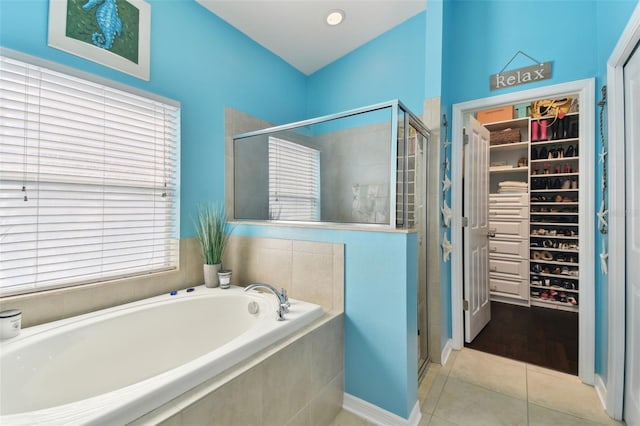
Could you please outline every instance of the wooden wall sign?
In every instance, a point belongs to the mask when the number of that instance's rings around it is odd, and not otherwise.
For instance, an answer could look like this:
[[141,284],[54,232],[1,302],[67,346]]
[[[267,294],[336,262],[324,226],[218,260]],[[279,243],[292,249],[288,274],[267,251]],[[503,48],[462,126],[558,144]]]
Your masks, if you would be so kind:
[[550,79],[552,74],[552,62],[550,61],[508,71],[504,71],[490,76],[490,90],[497,90],[517,86],[528,83]]

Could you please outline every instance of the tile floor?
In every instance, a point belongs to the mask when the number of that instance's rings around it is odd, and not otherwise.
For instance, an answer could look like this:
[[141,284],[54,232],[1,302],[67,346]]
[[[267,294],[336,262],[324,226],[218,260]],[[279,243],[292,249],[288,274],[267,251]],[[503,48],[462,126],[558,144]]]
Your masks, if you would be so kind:
[[[593,387],[582,384],[577,377],[470,349],[466,348],[460,351],[453,351],[446,366],[431,364],[419,389],[419,398],[422,416],[419,426],[461,426],[528,425],[534,426],[620,425],[624,424],[610,419],[604,411]],[[329,426],[372,426],[373,424],[354,415],[343,409]]]

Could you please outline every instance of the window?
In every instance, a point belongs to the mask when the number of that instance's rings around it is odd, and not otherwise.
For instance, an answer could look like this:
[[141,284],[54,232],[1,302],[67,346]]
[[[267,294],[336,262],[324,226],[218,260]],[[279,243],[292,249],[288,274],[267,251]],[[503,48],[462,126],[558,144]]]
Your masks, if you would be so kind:
[[0,295],[8,295],[173,269],[177,268],[179,106],[137,95],[39,66],[0,56]]
[[319,151],[299,144],[269,136],[269,211],[270,219],[306,221],[304,220],[320,220],[320,155]]

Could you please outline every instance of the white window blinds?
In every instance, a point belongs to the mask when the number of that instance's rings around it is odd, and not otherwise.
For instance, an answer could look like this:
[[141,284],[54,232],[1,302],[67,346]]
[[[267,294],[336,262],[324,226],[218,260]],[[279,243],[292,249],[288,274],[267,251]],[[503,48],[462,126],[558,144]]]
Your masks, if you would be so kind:
[[271,219],[304,221],[309,220],[315,221],[320,220],[320,155],[319,151],[299,144],[269,136],[269,211]]
[[179,120],[179,108],[174,106],[2,56],[0,63],[0,295],[7,295],[141,274],[176,268],[178,259],[177,244],[177,191]]

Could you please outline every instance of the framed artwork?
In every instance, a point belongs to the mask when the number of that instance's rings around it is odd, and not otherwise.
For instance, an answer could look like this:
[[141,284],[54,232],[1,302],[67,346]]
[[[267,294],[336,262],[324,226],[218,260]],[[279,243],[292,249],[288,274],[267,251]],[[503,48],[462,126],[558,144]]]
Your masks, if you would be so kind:
[[49,11],[48,45],[67,52],[148,81],[150,77],[150,5],[143,0],[49,0]]

